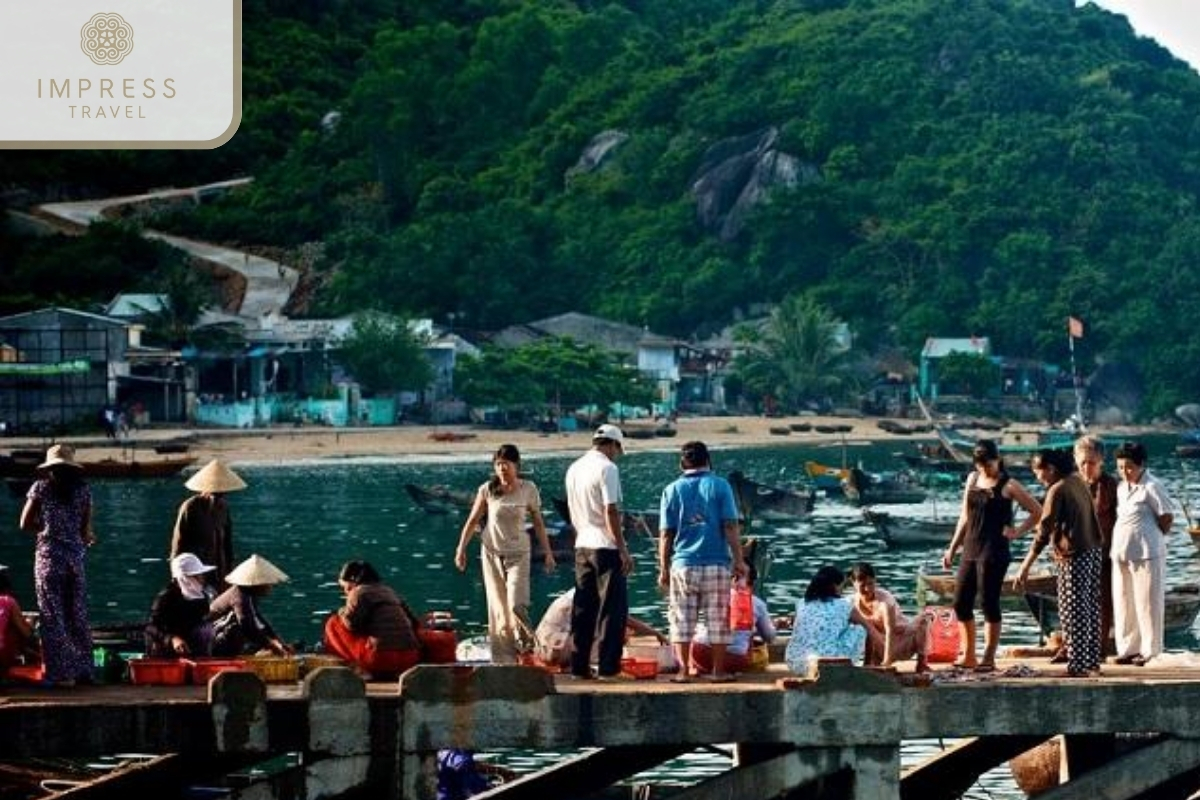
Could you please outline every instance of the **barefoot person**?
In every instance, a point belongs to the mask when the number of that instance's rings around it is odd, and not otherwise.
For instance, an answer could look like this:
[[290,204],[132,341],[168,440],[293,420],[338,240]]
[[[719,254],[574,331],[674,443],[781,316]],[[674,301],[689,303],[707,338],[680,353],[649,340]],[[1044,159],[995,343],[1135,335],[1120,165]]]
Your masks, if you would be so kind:
[[[959,519],[951,541],[942,558],[942,566],[949,570],[960,547],[962,556],[956,575],[954,606],[959,625],[963,651],[955,666],[986,672],[994,670],[1002,623],[1000,596],[1007,569],[1011,561],[1010,541],[1028,532],[1036,523],[1041,513],[1041,507],[1020,482],[1010,477],[1004,466],[994,440],[980,439],[973,449],[974,470],[965,482]],[[981,660],[976,657],[976,629],[974,610],[976,598],[980,593],[982,597],[983,616],[985,620],[984,650]],[[1014,502],[1026,509],[1028,516],[1020,526],[1014,526]]]
[[854,605],[864,619],[868,635],[864,660],[864,665],[889,667],[896,663],[916,657],[916,672],[929,671],[926,657],[929,616],[922,614],[911,620],[904,615],[895,597],[888,591],[878,586],[874,568],[869,563],[860,563],[851,568],[850,578],[855,589]]

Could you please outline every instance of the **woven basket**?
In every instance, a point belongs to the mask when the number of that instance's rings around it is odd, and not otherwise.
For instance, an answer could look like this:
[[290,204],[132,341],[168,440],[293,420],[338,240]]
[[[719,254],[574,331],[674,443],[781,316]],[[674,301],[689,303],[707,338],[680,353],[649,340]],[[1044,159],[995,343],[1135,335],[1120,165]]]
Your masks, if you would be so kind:
[[319,654],[312,654],[303,656],[303,673],[307,674],[317,669],[324,667],[342,667],[346,665],[344,660],[336,656]]
[[246,667],[255,673],[266,683],[293,682],[299,680],[300,670],[300,660],[294,657],[282,656],[254,656],[245,658]]

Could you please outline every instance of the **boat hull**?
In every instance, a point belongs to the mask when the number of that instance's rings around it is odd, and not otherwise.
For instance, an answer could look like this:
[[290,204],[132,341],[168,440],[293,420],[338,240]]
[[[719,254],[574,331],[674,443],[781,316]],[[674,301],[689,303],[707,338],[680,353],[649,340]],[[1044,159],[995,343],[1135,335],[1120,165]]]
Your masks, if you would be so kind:
[[[1015,586],[1013,577],[1007,577],[1002,585],[1001,596],[1018,597],[1031,593],[1055,594],[1057,590],[1057,574],[1046,572],[1031,574],[1024,585],[1020,590]],[[954,573],[945,572],[933,573],[920,572],[917,577],[918,595],[924,594],[943,599],[949,599],[954,596],[956,577]]]
[[815,491],[803,492],[787,488],[769,486],[752,480],[739,471],[732,471],[727,476],[742,514],[748,518],[769,518],[784,519],[804,517],[811,513],[815,503]]
[[[1165,595],[1164,618],[1164,631],[1168,633],[1189,630],[1200,611],[1200,584],[1184,584],[1167,590]],[[1044,633],[1048,635],[1059,628],[1057,592],[1038,591],[1025,593],[1025,601],[1028,609]]]
[[898,517],[891,514],[864,507],[862,511],[864,519],[871,524],[887,547],[922,546],[947,546],[956,526],[956,520],[940,520],[918,519]]
[[[133,458],[127,459],[108,458],[95,460],[80,460],[85,476],[92,479],[127,478],[151,478],[168,477],[178,474],[197,461],[197,457],[189,455],[177,456],[169,455],[160,458],[144,459]],[[34,480],[37,476],[37,465],[42,461],[41,457],[33,458],[15,454],[0,457],[0,477],[18,480]]]

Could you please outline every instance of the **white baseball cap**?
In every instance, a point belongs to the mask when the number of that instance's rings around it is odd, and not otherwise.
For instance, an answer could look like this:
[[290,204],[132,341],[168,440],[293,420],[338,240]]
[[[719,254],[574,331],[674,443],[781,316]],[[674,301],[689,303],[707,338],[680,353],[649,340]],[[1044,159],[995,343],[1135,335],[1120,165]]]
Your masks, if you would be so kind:
[[216,570],[215,566],[204,564],[199,557],[191,553],[181,553],[170,560],[170,566],[171,574],[173,578],[188,577],[207,573]]
[[603,424],[598,427],[593,435],[593,441],[604,439],[613,441],[623,448],[624,435],[620,428],[611,424]]

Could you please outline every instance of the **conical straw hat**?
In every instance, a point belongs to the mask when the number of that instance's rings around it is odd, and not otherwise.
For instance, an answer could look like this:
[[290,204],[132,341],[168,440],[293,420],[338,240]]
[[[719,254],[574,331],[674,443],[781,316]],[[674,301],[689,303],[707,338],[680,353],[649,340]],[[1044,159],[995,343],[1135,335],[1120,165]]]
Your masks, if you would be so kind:
[[189,490],[200,493],[224,493],[246,489],[246,483],[237,474],[218,459],[214,459],[203,468],[194,474],[185,484]]
[[224,578],[229,584],[241,586],[250,586],[273,585],[289,580],[288,575],[264,558],[256,554],[251,556],[236,567]]

